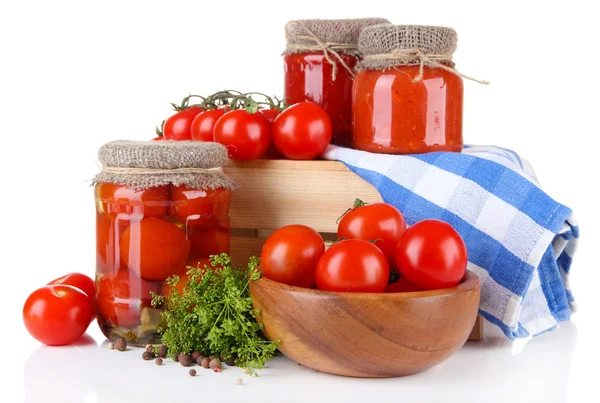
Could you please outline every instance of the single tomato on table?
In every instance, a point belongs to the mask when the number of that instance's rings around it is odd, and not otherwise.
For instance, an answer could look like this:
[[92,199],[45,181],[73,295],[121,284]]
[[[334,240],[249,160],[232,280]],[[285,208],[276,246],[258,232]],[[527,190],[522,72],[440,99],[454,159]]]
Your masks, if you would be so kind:
[[79,289],[69,285],[48,285],[33,292],[27,299],[23,308],[23,321],[29,333],[37,340],[47,345],[67,345],[79,339],[85,332],[94,314],[93,305],[87,295]]
[[[47,285],[67,285],[72,286],[81,290],[87,295],[91,305],[95,304],[94,303],[94,297],[95,291],[94,284],[94,280],[85,274],[75,272],[67,274],[48,283]],[[93,314],[91,320],[93,320],[94,316]]]
[[373,241],[375,245],[381,249],[391,264],[393,263],[397,245],[400,238],[406,228],[406,224],[403,214],[395,207],[386,203],[365,204],[358,198],[355,202],[354,208],[349,211],[340,219],[338,227],[338,238],[353,239],[361,239],[369,241]]
[[359,292],[380,293],[386,290],[390,270],[388,260],[380,249],[368,241],[357,239],[349,239],[337,242],[328,249],[319,260],[316,271],[316,279],[317,287],[321,290],[345,292]]
[[108,214],[126,214],[141,218],[153,216],[158,217],[167,215],[170,196],[169,186],[159,186],[141,190],[132,189],[126,186],[107,182],[103,182],[96,185],[96,197],[100,204],[101,212]]
[[322,154],[330,143],[332,136],[332,124],[330,118],[323,108],[316,104],[311,102],[300,102],[289,107],[280,113],[273,122],[272,135],[274,144],[277,150],[286,157],[290,159],[301,160],[310,160],[315,158]]
[[143,278],[150,280],[162,281],[177,271],[184,264],[188,257],[190,249],[190,243],[186,238],[186,233],[174,224],[161,218],[147,217],[138,222],[133,222],[124,233],[120,241],[120,249],[121,255],[127,266]]
[[271,125],[265,116],[260,113],[250,113],[243,109],[228,112],[218,119],[214,127],[214,141],[224,145],[228,150],[230,158],[235,160],[246,161],[260,158],[268,148],[271,141]]
[[207,110],[196,115],[191,124],[191,139],[195,141],[214,141],[214,127],[217,120],[229,109],[225,108],[216,108],[218,109]]
[[97,289],[96,308],[99,315],[105,320],[116,326],[128,328],[133,328],[140,324],[141,310],[143,306],[151,306],[152,296],[150,292],[159,293],[160,287],[159,283],[142,279],[138,274],[126,268],[122,268],[112,275],[102,275],[97,282]]
[[311,288],[316,284],[315,273],[318,262],[325,252],[325,245],[321,235],[312,228],[302,225],[290,225],[280,228],[270,235],[263,246],[260,259],[262,272],[265,277],[286,284],[300,287]]
[[162,129],[163,136],[165,140],[191,140],[192,138],[191,129],[194,118],[200,113],[204,111],[202,108],[195,106],[191,106],[172,115],[164,123]]
[[395,257],[396,267],[405,278],[418,287],[427,290],[453,287],[459,283],[465,274],[467,262],[467,251],[465,243],[459,233],[449,224],[443,221],[430,219],[421,221],[406,229],[398,244]]

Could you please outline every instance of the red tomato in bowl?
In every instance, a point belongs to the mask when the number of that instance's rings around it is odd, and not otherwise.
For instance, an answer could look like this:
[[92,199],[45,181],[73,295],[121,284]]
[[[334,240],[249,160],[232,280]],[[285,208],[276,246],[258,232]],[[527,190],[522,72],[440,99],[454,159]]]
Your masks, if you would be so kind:
[[147,280],[162,281],[177,271],[187,260],[190,249],[190,243],[186,238],[186,233],[174,224],[160,218],[149,217],[137,222],[133,222],[125,231],[120,241],[121,256],[129,268]]
[[23,318],[25,326],[33,338],[47,345],[67,345],[79,339],[85,332],[93,316],[93,305],[87,295],[79,289],[69,285],[48,285],[33,292],[27,299],[23,308]]
[[317,265],[316,276],[317,287],[321,290],[347,292],[360,292],[379,293],[384,292],[387,286],[390,270],[388,261],[380,249],[368,241],[357,239],[350,239],[336,242],[322,256]]
[[316,284],[315,275],[317,264],[325,251],[325,245],[321,235],[312,228],[302,225],[290,225],[281,228],[270,235],[263,246],[260,259],[262,272],[264,276],[272,280],[299,287],[311,288]]
[[252,160],[260,158],[268,148],[271,141],[271,126],[265,115],[258,113],[249,113],[243,109],[228,112],[218,119],[214,127],[214,141],[224,145],[228,150],[231,159],[243,161]]
[[281,112],[274,121],[272,130],[273,142],[277,150],[286,157],[290,159],[301,160],[310,160],[315,158],[322,154],[330,143],[332,136],[332,124],[330,118],[323,108],[316,104],[311,102],[302,102],[293,105]]
[[374,241],[375,245],[381,249],[391,264],[393,263],[397,245],[400,238],[406,227],[406,223],[402,214],[398,209],[391,205],[386,203],[375,203],[373,204],[363,205],[352,209],[343,216],[339,222],[338,229],[338,238],[353,239],[361,239],[369,241]]
[[448,288],[457,285],[465,275],[467,262],[467,251],[465,243],[459,233],[448,223],[438,220],[423,220],[406,229],[398,244],[395,257],[396,267],[408,281],[425,290]]
[[[76,273],[70,273],[66,275],[56,279],[48,283],[47,285],[68,285],[77,288],[82,291],[87,295],[91,305],[95,304],[94,303],[94,297],[95,293],[94,288],[94,281],[88,276],[81,273],[74,272]],[[91,320],[95,319],[93,314]]]
[[217,120],[228,110],[224,108],[219,108],[217,109],[207,110],[196,115],[191,124],[191,139],[195,141],[214,141],[214,127]]
[[203,108],[193,106],[178,112],[171,116],[164,122],[163,131],[163,136],[165,140],[192,140],[191,133],[192,123],[194,119],[199,113],[203,112]]
[[385,291],[387,293],[396,293],[411,292],[424,291],[404,278],[400,278],[399,280],[393,283],[388,285]]

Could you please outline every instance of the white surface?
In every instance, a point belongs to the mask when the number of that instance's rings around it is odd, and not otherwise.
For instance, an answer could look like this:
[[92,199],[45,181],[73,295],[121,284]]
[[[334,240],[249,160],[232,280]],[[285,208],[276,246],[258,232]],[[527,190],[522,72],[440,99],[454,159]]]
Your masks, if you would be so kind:
[[[598,75],[597,41],[600,35],[592,0],[472,2],[432,0],[427,2],[353,1],[252,2],[150,1],[28,1],[0,2],[0,113],[2,117],[0,220],[3,318],[0,339],[3,350],[0,402],[34,402],[177,401],[175,397],[220,400],[273,401],[437,401],[597,402],[598,329],[598,202],[591,192],[597,193],[600,82]],[[314,373],[281,358],[273,362],[260,378],[244,378],[247,386],[235,386],[240,371],[228,370],[219,375],[200,371],[198,378],[189,378],[186,370],[173,364],[160,368],[139,358],[141,352],[123,354],[106,350],[95,323],[89,329],[95,344],[80,347],[42,348],[23,329],[20,309],[30,291],[72,270],[94,274],[94,221],[92,192],[87,181],[97,172],[96,152],[101,143],[118,138],[150,139],[156,125],[170,114],[168,101],[178,101],[190,92],[208,93],[226,88],[282,94],[282,66],[279,54],[284,47],[283,24],[293,18],[377,16],[401,23],[452,25],[458,32],[457,67],[466,74],[491,81],[491,87],[465,83],[464,141],[476,144],[494,144],[512,148],[531,161],[546,192],[576,211],[583,236],[572,270],[572,289],[581,309],[569,324],[527,343],[513,343],[495,334],[480,343],[471,343],[443,364],[415,377],[386,380],[347,379]]]

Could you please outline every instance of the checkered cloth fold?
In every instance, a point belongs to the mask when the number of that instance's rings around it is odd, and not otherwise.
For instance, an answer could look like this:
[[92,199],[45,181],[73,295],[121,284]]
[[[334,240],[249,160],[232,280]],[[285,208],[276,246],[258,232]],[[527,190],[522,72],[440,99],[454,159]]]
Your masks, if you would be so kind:
[[404,215],[409,226],[423,219],[438,219],[448,222],[461,234],[467,246],[469,258],[467,269],[477,274],[482,284],[480,313],[512,339],[538,335],[556,328],[559,322],[568,320],[574,308],[574,300],[569,287],[568,276],[580,231],[571,209],[555,201],[542,190],[530,165],[515,152],[500,147],[484,146],[466,146],[462,153],[439,152],[416,155],[383,155],[330,146],[322,156],[327,159],[340,161],[378,190],[385,202],[395,205]]

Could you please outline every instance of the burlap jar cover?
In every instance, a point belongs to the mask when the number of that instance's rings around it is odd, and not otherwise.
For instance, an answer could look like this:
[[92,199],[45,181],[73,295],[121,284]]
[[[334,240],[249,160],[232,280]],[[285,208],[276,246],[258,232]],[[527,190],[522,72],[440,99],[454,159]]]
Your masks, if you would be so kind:
[[317,19],[309,20],[292,20],[285,25],[286,48],[282,54],[291,54],[315,51],[322,51],[326,59],[332,66],[332,79],[335,80],[339,63],[344,68],[353,76],[354,72],[341,57],[340,52],[353,56],[359,56],[357,44],[361,31],[367,27],[379,24],[389,24],[388,20],[381,18],[363,18],[357,19],[322,20]]
[[177,186],[182,185],[196,189],[215,189],[220,188],[233,189],[237,188],[237,184],[223,173],[221,167],[225,165],[228,160],[227,149],[220,144],[211,142],[177,141],[155,141],[145,142],[120,140],[109,142],[101,147],[98,154],[99,162],[103,165],[100,173],[94,177],[93,184],[104,182],[119,184],[138,190],[171,184]]
[[439,68],[449,71],[463,78],[483,84],[489,83],[466,76],[455,69],[452,57],[457,48],[457,34],[455,30],[447,27],[412,25],[397,25],[387,24],[367,27],[359,34],[358,49],[364,58],[358,64],[358,70],[385,70],[396,66],[409,65],[420,65],[420,72],[415,81],[422,80],[424,66]]

